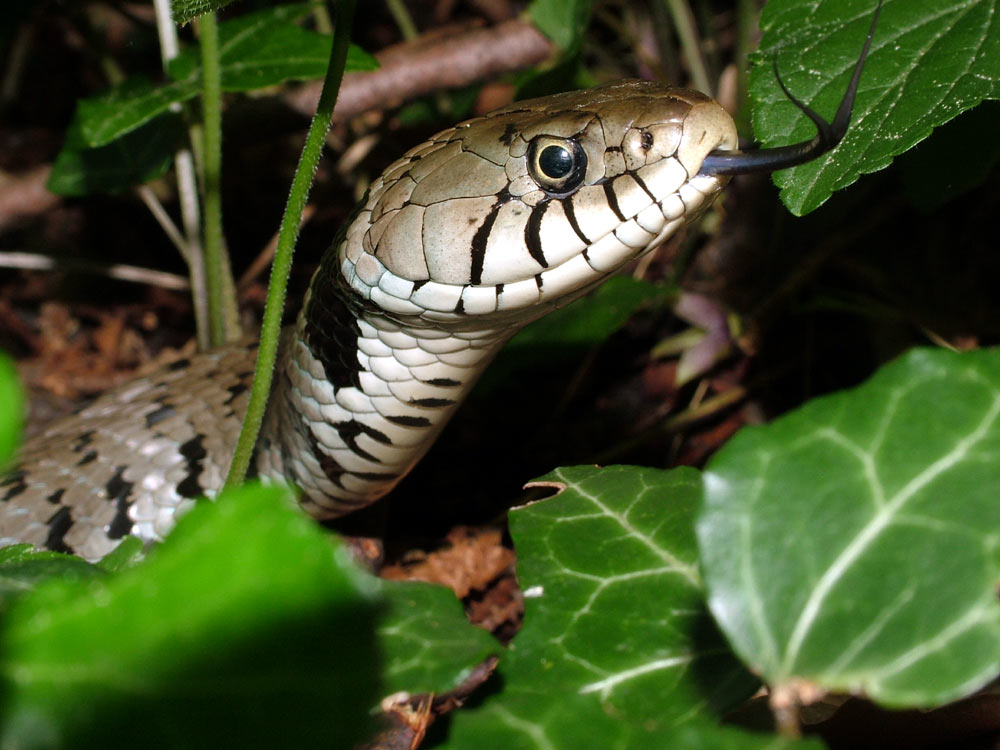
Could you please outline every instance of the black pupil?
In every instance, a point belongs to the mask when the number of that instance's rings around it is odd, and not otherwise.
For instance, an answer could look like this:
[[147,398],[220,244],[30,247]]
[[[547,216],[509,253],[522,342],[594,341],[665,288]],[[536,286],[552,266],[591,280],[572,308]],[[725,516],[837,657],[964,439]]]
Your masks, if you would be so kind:
[[573,165],[573,159],[569,150],[562,146],[551,145],[544,148],[540,154],[538,160],[539,166],[543,174],[553,179],[559,179],[565,177],[571,172]]

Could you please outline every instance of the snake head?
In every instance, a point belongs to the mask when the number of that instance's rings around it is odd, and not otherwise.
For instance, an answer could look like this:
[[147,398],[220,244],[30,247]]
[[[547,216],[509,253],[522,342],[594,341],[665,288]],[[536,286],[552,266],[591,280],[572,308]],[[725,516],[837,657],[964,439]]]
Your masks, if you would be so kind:
[[719,104],[699,93],[643,81],[625,81],[588,90],[520,102],[440,132],[393,163],[370,187],[366,200],[342,240],[339,252],[342,275],[353,289],[388,314],[432,322],[488,317],[496,321],[536,317],[577,297],[628,262],[653,249],[707,206],[728,181],[728,176],[700,173],[706,155],[737,148],[737,131],[732,119]]

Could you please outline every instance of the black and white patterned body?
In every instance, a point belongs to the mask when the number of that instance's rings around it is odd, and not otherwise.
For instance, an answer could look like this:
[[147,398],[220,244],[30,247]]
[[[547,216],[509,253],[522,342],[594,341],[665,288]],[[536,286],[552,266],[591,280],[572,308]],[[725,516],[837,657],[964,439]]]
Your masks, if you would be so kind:
[[[701,173],[702,160],[713,151],[736,148],[735,124],[720,106],[701,94],[645,82],[624,83],[520,103],[443,131],[390,165],[372,186],[354,217],[320,264],[297,322],[284,336],[273,391],[257,451],[256,468],[262,477],[291,481],[302,490],[302,505],[317,518],[341,515],[373,501],[389,491],[423,455],[500,347],[522,326],[584,294],[625,264],[657,246],[700,211],[726,184],[728,177]],[[112,393],[27,447],[18,470],[0,486],[0,543],[25,541],[99,558],[127,531],[150,541],[160,539],[195,495],[214,493],[221,484],[245,405],[246,376],[254,355],[244,346],[201,356],[172,381],[164,374]]]

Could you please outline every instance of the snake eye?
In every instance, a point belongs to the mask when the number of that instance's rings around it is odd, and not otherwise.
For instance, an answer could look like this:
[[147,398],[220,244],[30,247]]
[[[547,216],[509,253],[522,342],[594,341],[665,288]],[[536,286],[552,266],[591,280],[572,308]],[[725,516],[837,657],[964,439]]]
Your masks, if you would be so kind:
[[529,172],[533,180],[546,192],[557,195],[569,193],[581,184],[585,176],[587,161],[586,154],[580,144],[575,140],[542,135],[536,137],[530,142],[527,154]]

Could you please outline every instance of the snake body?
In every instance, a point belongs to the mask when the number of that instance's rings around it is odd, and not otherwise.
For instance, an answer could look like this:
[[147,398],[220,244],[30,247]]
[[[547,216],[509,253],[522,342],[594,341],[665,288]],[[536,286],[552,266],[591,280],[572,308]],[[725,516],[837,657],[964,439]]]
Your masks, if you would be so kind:
[[[725,184],[737,137],[734,121],[719,104],[699,93],[648,82],[630,81],[518,103],[439,132],[384,169],[322,259],[295,324],[283,333],[274,385],[255,457],[257,475],[297,485],[304,509],[318,518],[336,517],[384,496],[426,452],[497,351],[519,328],[586,293],[627,263],[658,246],[709,204]],[[0,485],[0,544],[23,542],[96,559],[113,549],[126,533],[150,542],[162,539],[197,497],[214,494],[221,486],[246,406],[256,350],[250,342],[194,356],[105,394],[71,418],[54,425],[24,447],[19,465]],[[809,150],[807,159],[835,145],[835,141]]]

